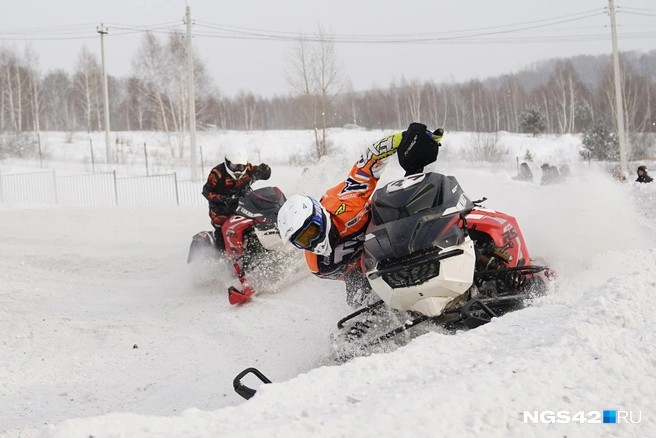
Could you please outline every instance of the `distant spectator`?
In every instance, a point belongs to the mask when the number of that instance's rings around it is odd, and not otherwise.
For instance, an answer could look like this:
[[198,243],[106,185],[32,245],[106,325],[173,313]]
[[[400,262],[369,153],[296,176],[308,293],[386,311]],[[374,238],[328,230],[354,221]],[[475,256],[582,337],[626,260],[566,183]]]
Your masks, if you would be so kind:
[[641,165],[643,166],[639,166],[637,171],[638,177],[635,182],[644,183],[651,183],[654,179],[648,175],[648,171],[646,167],[647,166]]
[[541,167],[542,173],[541,185],[547,185],[552,184],[552,177],[550,165],[548,163],[544,163]]
[[541,185],[548,185],[560,183],[564,182],[564,178],[560,174],[556,166],[551,166],[547,163],[541,165],[542,173]]
[[570,177],[571,175],[570,169],[568,165],[566,164],[560,166],[560,175],[563,177]]
[[526,162],[522,162],[520,166],[518,176],[511,178],[515,180],[531,182],[533,181],[533,175],[530,169],[530,168]]

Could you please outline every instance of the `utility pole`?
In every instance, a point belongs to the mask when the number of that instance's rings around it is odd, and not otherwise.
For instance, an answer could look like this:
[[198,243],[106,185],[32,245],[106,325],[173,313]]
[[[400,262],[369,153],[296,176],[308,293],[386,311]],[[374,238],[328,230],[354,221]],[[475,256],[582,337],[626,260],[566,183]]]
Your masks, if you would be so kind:
[[611,22],[613,57],[614,79],[616,107],[616,117],[619,141],[621,174],[625,179],[628,175],[628,167],[626,149],[626,140],[624,122],[624,115],[621,82],[621,77],[619,59],[617,39],[615,8],[615,4],[614,0],[609,0],[610,16]]
[[108,33],[108,29],[102,24],[96,28],[101,37],[101,51],[103,74],[104,96],[105,129],[106,141],[106,150],[107,164],[112,162],[112,157],[110,143],[110,121],[109,110],[108,87],[104,46],[104,35]]
[[192,44],[192,26],[190,6],[186,6],[187,43],[188,63],[188,84],[189,106],[190,149],[191,179],[195,180],[199,179],[198,173],[196,143],[196,125],[195,102],[194,70]]

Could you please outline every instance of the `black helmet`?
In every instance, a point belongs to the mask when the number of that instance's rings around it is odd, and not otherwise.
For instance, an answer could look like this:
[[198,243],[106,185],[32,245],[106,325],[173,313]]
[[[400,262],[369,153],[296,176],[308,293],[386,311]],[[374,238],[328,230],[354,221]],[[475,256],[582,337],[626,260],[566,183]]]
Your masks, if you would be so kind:
[[642,171],[646,173],[647,173],[647,167],[643,165],[642,165],[638,167],[638,171]]

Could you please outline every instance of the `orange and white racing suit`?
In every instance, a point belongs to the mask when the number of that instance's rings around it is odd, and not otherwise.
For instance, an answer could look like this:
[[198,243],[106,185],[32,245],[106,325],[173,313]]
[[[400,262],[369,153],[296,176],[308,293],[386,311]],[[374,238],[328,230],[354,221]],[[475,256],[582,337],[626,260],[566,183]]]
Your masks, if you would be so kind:
[[321,278],[347,280],[347,292],[349,288],[349,274],[353,274],[356,287],[367,282],[361,270],[361,258],[365,232],[370,219],[370,198],[390,157],[396,153],[402,139],[402,132],[384,138],[368,147],[364,153],[352,168],[346,180],[327,191],[320,201],[329,213],[332,224],[330,240],[333,252],[328,256],[321,256],[306,250],[305,255],[308,266],[313,273]]

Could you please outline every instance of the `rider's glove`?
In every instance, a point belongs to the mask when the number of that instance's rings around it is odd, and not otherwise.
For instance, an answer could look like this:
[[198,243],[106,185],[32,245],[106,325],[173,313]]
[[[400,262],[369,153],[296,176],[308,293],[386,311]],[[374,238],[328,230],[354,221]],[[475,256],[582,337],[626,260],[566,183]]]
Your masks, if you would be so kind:
[[439,150],[440,143],[443,133],[443,129],[438,129],[434,132],[428,131],[426,125],[418,123],[411,123],[408,128],[403,134],[403,137],[398,149],[398,155],[399,163],[406,172],[406,176],[417,173],[423,172],[424,166],[436,161]]
[[256,176],[255,174],[256,179],[261,180],[266,180],[270,178],[271,174],[271,167],[264,163],[261,163],[260,165],[256,167]]
[[444,130],[443,128],[439,128],[432,132],[433,140],[437,142],[438,146],[442,146],[441,143],[442,138],[444,134]]

